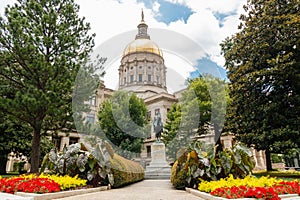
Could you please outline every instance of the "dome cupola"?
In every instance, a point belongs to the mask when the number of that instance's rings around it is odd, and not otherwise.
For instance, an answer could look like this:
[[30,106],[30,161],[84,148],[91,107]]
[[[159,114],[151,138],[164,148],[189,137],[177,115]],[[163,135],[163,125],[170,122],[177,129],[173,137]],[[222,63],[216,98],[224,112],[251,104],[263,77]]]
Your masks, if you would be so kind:
[[129,43],[125,48],[123,52],[123,56],[125,56],[132,53],[142,52],[146,52],[156,54],[160,56],[163,56],[161,49],[159,48],[157,44],[150,39],[150,37],[147,32],[148,30],[148,25],[145,23],[144,18],[144,14],[142,10],[142,19],[140,23],[137,27],[138,29],[138,33],[135,38],[135,40]]
[[134,40],[127,45],[124,50],[122,55],[121,64],[119,68],[119,89],[130,90],[143,94],[147,93],[158,94],[156,93],[166,92],[166,68],[164,64],[163,54],[162,51],[157,44],[150,39],[150,35],[148,35],[148,26],[144,20],[144,14],[142,10],[142,17],[141,21],[137,27],[138,28],[138,32]]

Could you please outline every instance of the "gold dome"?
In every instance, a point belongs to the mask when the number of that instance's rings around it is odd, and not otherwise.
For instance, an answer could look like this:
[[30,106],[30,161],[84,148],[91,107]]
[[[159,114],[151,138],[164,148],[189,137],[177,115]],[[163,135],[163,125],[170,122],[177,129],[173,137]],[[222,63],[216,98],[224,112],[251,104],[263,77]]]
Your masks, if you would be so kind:
[[143,39],[136,39],[127,45],[123,52],[123,56],[125,56],[132,53],[145,52],[153,53],[158,55],[162,57],[163,55],[162,51],[161,50],[156,43],[155,43],[151,40],[150,39],[146,39],[142,38]]

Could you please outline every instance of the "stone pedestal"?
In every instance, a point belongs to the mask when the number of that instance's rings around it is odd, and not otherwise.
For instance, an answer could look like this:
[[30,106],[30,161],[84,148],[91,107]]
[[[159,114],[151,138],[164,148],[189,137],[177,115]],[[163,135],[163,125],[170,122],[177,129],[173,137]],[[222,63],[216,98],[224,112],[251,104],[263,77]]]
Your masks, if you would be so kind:
[[151,146],[151,161],[149,166],[146,166],[145,178],[150,179],[169,179],[170,177],[171,172],[171,168],[169,164],[167,163],[166,158],[165,151],[165,147],[164,143],[160,142],[154,142]]

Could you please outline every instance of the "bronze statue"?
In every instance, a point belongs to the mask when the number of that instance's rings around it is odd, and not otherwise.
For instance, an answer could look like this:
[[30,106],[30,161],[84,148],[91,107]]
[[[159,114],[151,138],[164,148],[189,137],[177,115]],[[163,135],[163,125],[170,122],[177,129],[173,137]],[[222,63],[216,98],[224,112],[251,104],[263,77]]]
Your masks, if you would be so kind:
[[163,131],[163,122],[162,124],[161,116],[159,112],[156,112],[154,118],[153,122],[154,132],[155,132],[157,141],[160,142],[161,134]]

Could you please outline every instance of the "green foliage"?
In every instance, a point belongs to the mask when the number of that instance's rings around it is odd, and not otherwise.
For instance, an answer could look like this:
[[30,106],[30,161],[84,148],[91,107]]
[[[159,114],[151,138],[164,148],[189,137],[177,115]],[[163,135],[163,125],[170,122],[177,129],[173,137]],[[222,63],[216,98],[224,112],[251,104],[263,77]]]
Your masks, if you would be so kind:
[[143,100],[139,98],[134,94],[130,94],[124,91],[116,91],[110,99],[103,102],[99,111],[99,124],[101,129],[99,133],[103,132],[103,135],[100,135],[101,138],[106,138],[120,149],[115,150],[120,155],[130,158],[131,153],[140,153],[145,135],[145,129],[147,126],[148,121],[147,118],[147,109]]
[[[30,156],[30,152],[31,148],[30,142],[32,137],[30,134],[30,128],[20,123],[14,118],[10,116],[4,115],[1,111],[0,113],[0,130],[1,134],[0,141],[0,162],[2,163],[6,163],[8,158],[8,154],[9,154],[14,151],[14,156],[18,158],[19,158],[23,155],[26,156]],[[2,164],[0,168],[0,174],[6,174],[6,165]]]
[[139,164],[133,161],[129,160],[126,159],[116,154],[114,154],[114,156],[110,159],[111,163],[111,168],[114,180],[113,188],[114,187],[115,188],[130,184],[144,179],[144,168]]
[[13,170],[14,172],[18,172],[19,174],[26,173],[26,170],[24,170],[24,166],[26,162],[22,161],[18,161],[20,162],[14,162],[13,166]]
[[186,187],[191,187],[196,188],[201,180],[209,181],[227,177],[231,174],[236,178],[242,178],[250,174],[255,166],[255,162],[253,158],[250,150],[245,146],[239,143],[237,143],[231,150],[227,149],[223,151],[219,151],[218,154],[215,154],[215,150],[213,145],[204,143],[197,141],[190,147],[188,152],[184,153],[175,163],[172,168],[171,179],[172,184],[178,189],[183,189]]
[[84,19],[79,17],[79,6],[72,0],[17,0],[16,4],[6,7],[4,16],[0,18],[0,110],[7,115],[11,115],[24,124],[31,127],[33,133],[31,159],[31,172],[38,172],[40,155],[40,136],[44,133],[51,131],[69,130],[73,128],[72,117],[72,93],[76,76],[79,68],[87,62],[87,57],[91,52],[94,45],[93,39],[95,35],[89,35],[90,26]]
[[[32,130],[30,127],[11,116],[5,115],[0,111],[0,130],[1,134],[0,141],[0,163],[6,163],[9,155],[15,158],[21,159],[21,162],[30,161],[31,142],[32,138]],[[51,148],[51,141],[47,137],[43,136],[41,138],[41,155],[44,156]],[[6,165],[0,165],[0,174],[6,174]],[[12,152],[14,154],[10,154]],[[25,157],[27,158],[25,161]]]
[[89,150],[82,144],[77,143],[64,148],[63,152],[56,152],[52,149],[45,157],[42,166],[41,173],[46,169],[55,174],[66,175],[66,174],[72,176],[79,175],[79,177],[88,180],[90,185],[91,184],[94,186],[103,185],[109,183],[114,187],[118,187],[139,181],[144,179],[144,171],[143,167],[139,164],[132,161],[126,159],[114,153],[112,147],[106,142],[100,142],[95,145],[95,148]]
[[295,166],[295,162],[294,159],[298,159],[298,163],[299,161],[300,154],[300,150],[299,148],[297,149],[296,148],[288,150],[284,155],[283,153],[283,157],[285,164],[285,166],[289,167],[293,167]]
[[287,171],[263,171],[253,172],[253,175],[258,177],[265,176],[280,178],[280,179],[287,178],[291,178],[293,181],[293,177],[295,179],[300,179],[300,173],[299,171],[289,170]]
[[225,119],[226,107],[228,99],[228,93],[227,95],[226,85],[224,81],[209,75],[205,75],[191,80],[189,80],[189,85],[187,90],[183,92],[181,97],[178,103],[173,105],[167,114],[167,119],[162,136],[162,141],[166,144],[167,154],[171,159],[175,160],[176,151],[177,153],[180,148],[186,148],[192,141],[191,137],[198,135],[208,134],[210,129],[212,128],[215,134],[215,142],[219,144],[219,140]]
[[271,157],[272,163],[282,163],[283,161],[283,155],[279,154],[271,154]]
[[230,131],[235,134],[237,139],[243,142],[249,146],[252,145],[259,150],[266,150],[267,167],[268,171],[272,169],[270,153],[285,153],[288,149],[299,148],[300,140],[300,125],[299,121],[300,111],[300,70],[299,63],[300,53],[299,49],[300,39],[300,9],[298,0],[287,1],[271,0],[262,1],[254,0],[249,0],[244,7],[247,14],[241,16],[240,32],[225,40],[221,45],[226,61],[225,65],[228,71],[228,77],[230,80],[230,96],[232,100],[228,116]]
[[176,103],[172,105],[170,109],[167,113],[167,120],[165,124],[164,125],[164,132],[162,133],[162,137],[161,139],[166,146],[166,153],[168,157],[174,160],[176,159],[176,154],[178,151],[181,145],[184,146],[183,142],[186,142],[182,140],[180,144],[179,141],[180,139],[178,134],[178,130],[180,126],[181,118],[181,112],[180,105]]
[[63,152],[57,152],[53,149],[45,156],[42,164],[41,173],[47,168],[51,173],[63,175],[67,175],[74,176],[79,174],[79,177],[83,178],[89,181],[89,183],[95,186],[106,184],[108,180],[111,185],[115,183],[112,175],[110,159],[113,155],[113,152],[109,152],[107,149],[108,143],[104,142],[97,144],[92,150],[88,151],[84,145],[79,143],[73,144],[68,147],[64,147]]

